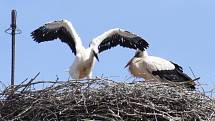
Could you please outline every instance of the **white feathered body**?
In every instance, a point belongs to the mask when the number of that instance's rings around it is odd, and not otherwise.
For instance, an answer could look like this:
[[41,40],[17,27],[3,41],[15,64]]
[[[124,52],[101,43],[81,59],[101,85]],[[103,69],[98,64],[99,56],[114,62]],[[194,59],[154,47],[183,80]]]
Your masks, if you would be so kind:
[[80,51],[80,53],[77,53],[77,54],[73,63],[70,67],[70,68],[69,72],[72,78],[75,79],[81,79],[85,77],[90,78],[92,78],[92,70],[96,61],[96,59],[95,59],[91,48],[86,48],[88,49],[83,48],[81,49],[85,49],[84,51]]
[[149,81],[156,80],[160,80],[159,77],[160,76],[153,76],[152,73],[154,71],[169,70],[173,70],[175,67],[172,63],[162,58],[153,56],[148,56],[146,52],[144,52],[144,55],[142,57],[138,58],[133,58],[133,59],[130,65],[129,66],[129,70],[132,75],[136,77],[144,78],[146,81],[151,80]]

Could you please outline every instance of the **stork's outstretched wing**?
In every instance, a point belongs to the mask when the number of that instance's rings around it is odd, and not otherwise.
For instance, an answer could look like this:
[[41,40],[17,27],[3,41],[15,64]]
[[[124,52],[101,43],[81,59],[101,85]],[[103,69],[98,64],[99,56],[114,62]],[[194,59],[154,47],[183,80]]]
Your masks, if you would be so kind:
[[82,46],[81,40],[77,34],[75,30],[70,22],[66,20],[62,20],[60,21],[56,21],[48,23],[45,24],[32,32],[31,35],[34,40],[34,41],[38,42],[38,43],[47,41],[51,41],[58,38],[63,42],[67,43],[71,49],[74,54],[76,55],[77,51],[77,47],[78,49],[81,45]]
[[149,44],[142,38],[139,36],[138,36],[135,34],[125,30],[117,28],[113,29],[112,29],[104,33],[92,40],[91,45],[89,46],[93,47],[93,49],[99,53],[106,50],[112,48],[110,47],[114,47],[118,45],[129,48],[142,50],[142,51],[146,49],[147,48]]

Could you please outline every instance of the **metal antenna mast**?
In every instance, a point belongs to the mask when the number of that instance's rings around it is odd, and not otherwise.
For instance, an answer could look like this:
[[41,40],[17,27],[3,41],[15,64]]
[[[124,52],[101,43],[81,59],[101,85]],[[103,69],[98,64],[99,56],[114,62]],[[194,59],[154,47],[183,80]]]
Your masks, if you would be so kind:
[[6,33],[11,34],[12,38],[12,49],[11,64],[11,86],[14,86],[15,74],[15,35],[17,34],[21,34],[21,30],[19,29],[17,29],[16,22],[16,18],[17,14],[16,10],[12,10],[11,15],[11,24],[9,28],[5,30]]

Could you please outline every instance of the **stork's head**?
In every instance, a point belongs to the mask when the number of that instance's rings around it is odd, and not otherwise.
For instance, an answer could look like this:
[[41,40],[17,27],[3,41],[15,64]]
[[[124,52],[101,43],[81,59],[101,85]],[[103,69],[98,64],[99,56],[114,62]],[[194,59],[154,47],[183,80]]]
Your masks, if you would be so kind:
[[143,57],[148,56],[148,54],[146,50],[142,51],[141,50],[137,50],[134,57],[139,58]]
[[126,65],[125,68],[131,64],[135,58],[140,58],[145,56],[148,55],[146,51],[137,50],[133,58],[130,59]]
[[135,58],[135,57],[138,58],[143,56],[143,52],[139,50],[137,50],[134,57],[133,58]]

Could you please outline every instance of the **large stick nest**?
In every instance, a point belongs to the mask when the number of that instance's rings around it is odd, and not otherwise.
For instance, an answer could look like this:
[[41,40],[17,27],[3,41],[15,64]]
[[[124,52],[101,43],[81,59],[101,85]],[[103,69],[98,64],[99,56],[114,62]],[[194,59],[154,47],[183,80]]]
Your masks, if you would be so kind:
[[[23,121],[71,121],[75,120],[80,121],[94,120],[99,121],[140,121],[138,120],[147,121],[211,121],[215,120],[215,100],[197,91],[189,91],[182,87],[174,84],[153,82],[138,82],[132,83],[114,82],[114,81],[102,78],[96,78],[96,79],[80,81],[36,81],[33,79],[28,82],[22,83],[13,87],[7,87],[0,95],[0,120]],[[33,89],[34,86],[42,83],[50,85],[43,89]]]

